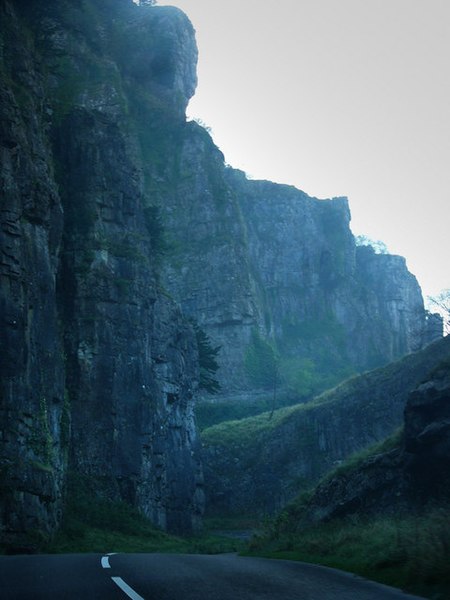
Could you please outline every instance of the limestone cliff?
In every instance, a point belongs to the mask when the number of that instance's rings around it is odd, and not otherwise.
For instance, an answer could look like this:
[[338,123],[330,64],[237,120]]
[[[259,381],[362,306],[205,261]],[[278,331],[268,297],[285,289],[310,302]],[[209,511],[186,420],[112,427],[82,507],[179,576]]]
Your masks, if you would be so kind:
[[0,449],[1,497],[1,536],[7,543],[11,540],[20,547],[26,539],[53,531],[60,519],[63,480],[66,466],[69,421],[64,392],[65,384],[64,354],[56,298],[56,277],[63,222],[62,207],[53,173],[51,144],[47,134],[48,122],[43,76],[25,39],[26,34],[9,3],[0,3],[0,21],[2,25],[0,87],[1,219],[0,292],[1,322],[0,399],[1,445]]
[[222,346],[220,379],[225,394],[234,395],[256,388],[246,361],[255,332],[272,347],[279,360],[280,381],[301,396],[304,386],[298,374],[304,372],[304,379],[326,379],[330,385],[354,373],[381,365],[424,346],[443,333],[430,333],[420,287],[402,257],[376,254],[371,247],[357,247],[349,226],[350,214],[347,199],[317,200],[290,186],[248,180],[242,172],[223,167],[223,157],[204,130],[193,123],[173,148],[175,176],[166,175],[172,183],[171,193],[165,198],[163,208],[168,228],[174,239],[174,248],[166,275],[167,285],[186,313],[194,317],[206,330],[214,342]]
[[[54,531],[61,519],[65,482],[68,468],[90,480],[93,494],[129,501],[161,527],[184,533],[198,528],[203,508],[202,476],[193,413],[193,398],[198,380],[197,352],[194,333],[159,283],[161,232],[149,182],[145,181],[140,166],[145,159],[140,137],[141,128],[146,126],[147,147],[161,142],[153,128],[163,110],[167,124],[182,126],[186,104],[195,87],[196,48],[191,25],[177,9],[140,9],[131,2],[0,2],[0,30],[1,270],[1,453],[1,545],[29,549]],[[154,120],[141,123],[136,116],[140,110]]]
[[61,521],[67,472],[80,472],[92,486],[92,493],[130,502],[160,526],[178,532],[197,528],[203,508],[203,480],[192,408],[200,374],[194,333],[185,316],[194,317],[222,348],[220,379],[225,392],[253,391],[247,360],[257,336],[280,358],[286,380],[295,379],[299,370],[324,381],[328,372],[336,379],[419,348],[430,340],[419,287],[402,260],[356,248],[349,227],[349,212],[346,199],[317,200],[289,186],[248,181],[242,173],[225,166],[223,157],[205,130],[184,117],[187,104],[195,89],[197,52],[192,25],[183,13],[172,7],[137,6],[130,0],[0,0],[0,232],[1,387],[0,506],[2,541],[11,547],[32,547],[31,534],[37,539],[50,535]]

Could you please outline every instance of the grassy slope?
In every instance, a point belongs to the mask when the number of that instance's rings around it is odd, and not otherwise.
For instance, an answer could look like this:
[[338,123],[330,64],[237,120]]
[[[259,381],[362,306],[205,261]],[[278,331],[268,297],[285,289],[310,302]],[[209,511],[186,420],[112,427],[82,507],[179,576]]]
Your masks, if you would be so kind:
[[207,532],[188,538],[183,538],[170,535],[154,527],[150,521],[125,504],[104,502],[94,502],[89,515],[72,512],[66,516],[65,520],[60,530],[52,541],[42,547],[40,551],[53,553],[90,552],[181,552],[211,554],[223,552],[236,552],[242,548],[242,543],[238,540],[211,534]]
[[[311,562],[341,569],[436,600],[450,600],[450,507],[435,507],[422,514],[395,518],[381,517],[368,520],[360,517],[323,524],[302,532],[296,531],[296,525],[304,503],[310,498],[311,493],[305,492],[258,536],[254,536],[247,554]],[[359,387],[378,385],[395,377],[401,378],[405,370],[423,370],[422,362],[426,354],[429,371],[448,354],[450,339],[446,339],[417,354],[410,355],[399,361],[388,366],[352,379],[321,395],[309,404],[289,407],[276,411],[272,420],[268,419],[268,413],[248,419],[220,424],[205,430],[202,435],[204,442],[223,446],[247,444],[256,445],[272,429],[305,411],[313,410],[320,405],[340,402]],[[326,475],[324,479],[355,469],[370,456],[393,449],[401,442],[401,428],[384,441],[354,455],[332,472]]]
[[[319,564],[344,570],[436,600],[450,600],[450,506],[431,507],[419,515],[367,518],[360,515],[354,515],[344,520],[335,520],[299,531],[298,526],[305,507],[313,494],[312,490],[300,495],[275,519],[270,523],[260,535],[253,538],[247,554],[273,558],[297,560]],[[385,440],[355,454],[324,477],[318,485],[340,475],[354,471],[368,458],[391,450],[400,446],[403,432],[402,427]]]
[[[196,403],[196,409],[195,409],[197,425],[200,431],[201,431],[224,422],[240,420],[259,415],[262,413],[271,411],[273,402],[273,393],[262,394],[256,399],[248,401],[244,401],[240,398],[234,399],[219,400],[218,402],[211,402],[207,400],[201,400]],[[275,401],[277,409],[298,404],[298,397],[281,391],[277,396]]]
[[252,417],[224,422],[206,428],[202,433],[202,439],[205,444],[209,444],[228,447],[235,444],[239,446],[247,444],[256,445],[262,436],[289,420],[309,411],[314,411],[317,407],[332,404],[338,405],[347,398],[358,394],[360,390],[380,388],[394,379],[402,379],[405,372],[412,373],[424,370],[424,375],[432,368],[450,354],[450,338],[445,338],[416,353],[410,354],[395,362],[362,375],[353,377],[333,388],[324,392],[308,403],[298,404],[281,408],[274,412],[273,417],[269,420],[270,412],[265,412]]
[[298,560],[320,564],[352,572],[368,578],[413,592],[429,598],[444,600],[450,597],[450,508],[436,508],[422,515],[399,518],[356,519],[338,522],[332,522],[312,528],[301,533],[295,531],[295,526],[291,531],[280,534],[269,531],[252,541],[248,554],[274,558]]
[[[248,548],[241,540],[205,534],[187,539],[170,536],[156,529],[143,517],[127,505],[85,498],[78,496],[77,503],[70,506],[62,529],[51,543],[41,549],[46,552],[58,553],[77,552],[174,552],[200,553],[241,552],[246,554],[312,562],[345,570],[435,599],[443,600],[450,597],[450,509],[435,509],[425,515],[398,519],[386,518],[368,521],[358,520],[330,523],[298,534],[285,513],[260,536],[255,537]],[[211,528],[250,529],[256,524],[242,521],[238,523],[210,522]]]
[[[88,503],[83,500],[76,508],[71,505],[62,528],[53,541],[41,550],[53,553],[88,552],[175,552],[200,553],[241,552],[245,554],[311,562],[345,570],[435,599],[443,600],[450,597],[450,509],[436,509],[425,515],[400,519],[355,520],[324,525],[298,534],[288,521],[285,513],[262,535],[255,537],[248,548],[241,540],[205,534],[187,539],[170,536],[156,529],[141,515],[126,505],[92,500]],[[210,522],[210,527],[216,529],[252,529],[255,524],[245,521],[231,522]]]
[[206,532],[187,538],[175,537],[155,528],[150,522],[135,509],[124,503],[113,502],[95,497],[90,491],[90,481],[79,476],[70,475],[68,501],[62,526],[54,538],[41,547],[41,551],[54,553],[89,552],[174,552],[207,553],[234,552],[242,548],[242,543],[237,540],[211,535]]

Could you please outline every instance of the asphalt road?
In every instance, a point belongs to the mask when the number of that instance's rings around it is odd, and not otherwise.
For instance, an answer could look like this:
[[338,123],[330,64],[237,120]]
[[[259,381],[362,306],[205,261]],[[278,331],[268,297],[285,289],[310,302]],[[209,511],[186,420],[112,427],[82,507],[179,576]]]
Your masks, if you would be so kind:
[[0,599],[5,600],[98,600],[258,600],[412,600],[417,597],[334,570],[298,562],[241,557],[231,554],[213,555],[128,554],[102,555],[85,554],[81,555],[45,555],[0,557]]

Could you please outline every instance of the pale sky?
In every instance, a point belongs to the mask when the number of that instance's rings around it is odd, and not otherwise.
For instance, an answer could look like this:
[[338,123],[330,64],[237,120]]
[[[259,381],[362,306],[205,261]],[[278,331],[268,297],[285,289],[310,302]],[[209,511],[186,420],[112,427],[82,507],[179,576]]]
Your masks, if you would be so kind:
[[167,2],[160,0],[158,5],[177,5],[189,16],[196,30],[199,49],[198,89],[188,108],[188,116],[202,119],[212,130],[212,136],[231,166],[244,170],[250,177],[294,185],[312,196],[323,198],[344,195],[349,197],[353,232],[385,241],[390,252],[405,256],[410,270],[417,276],[425,296],[450,287],[450,194],[448,182],[450,170],[450,0],[174,0]]

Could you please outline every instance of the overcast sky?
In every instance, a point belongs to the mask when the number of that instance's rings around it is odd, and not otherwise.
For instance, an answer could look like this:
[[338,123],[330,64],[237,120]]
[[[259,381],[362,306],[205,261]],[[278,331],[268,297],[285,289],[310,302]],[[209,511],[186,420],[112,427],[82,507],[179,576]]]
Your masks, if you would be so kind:
[[344,195],[349,197],[353,232],[384,241],[390,251],[406,257],[409,269],[417,276],[425,296],[450,287],[450,198],[449,185],[450,163],[450,0],[173,0],[169,2],[161,0],[157,4],[178,6],[189,16],[196,30],[199,49],[198,89],[188,109],[188,115],[201,119],[212,128],[212,135],[228,163],[247,172],[249,176],[294,185],[311,195],[321,198]]

